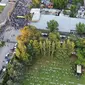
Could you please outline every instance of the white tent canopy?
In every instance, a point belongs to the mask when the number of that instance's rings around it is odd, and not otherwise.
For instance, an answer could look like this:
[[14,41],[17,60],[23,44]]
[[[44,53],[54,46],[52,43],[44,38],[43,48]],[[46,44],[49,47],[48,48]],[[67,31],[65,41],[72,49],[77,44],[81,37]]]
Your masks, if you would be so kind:
[[81,65],[77,65],[77,73],[82,73],[82,70],[81,72],[82,68]]

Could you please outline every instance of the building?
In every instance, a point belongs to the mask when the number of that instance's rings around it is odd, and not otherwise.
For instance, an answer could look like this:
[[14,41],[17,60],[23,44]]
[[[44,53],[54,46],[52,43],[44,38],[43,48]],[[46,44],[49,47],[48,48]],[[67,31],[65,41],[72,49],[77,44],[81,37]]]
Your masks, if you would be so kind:
[[70,33],[71,31],[71,33],[75,32],[76,28],[75,30],[76,26],[76,24],[78,24],[80,22],[85,24],[85,19],[72,18],[64,16],[59,16],[51,15],[47,15],[41,14],[41,17],[39,21],[35,23],[36,22],[33,22],[29,23],[39,29],[43,29],[47,30],[47,22],[51,21],[49,20],[54,20],[58,22],[59,25],[58,30],[59,28],[59,32],[66,33]]
[[32,21],[35,22],[39,21],[40,19],[40,14],[41,16],[40,12],[40,8],[32,8],[30,12],[32,15]]

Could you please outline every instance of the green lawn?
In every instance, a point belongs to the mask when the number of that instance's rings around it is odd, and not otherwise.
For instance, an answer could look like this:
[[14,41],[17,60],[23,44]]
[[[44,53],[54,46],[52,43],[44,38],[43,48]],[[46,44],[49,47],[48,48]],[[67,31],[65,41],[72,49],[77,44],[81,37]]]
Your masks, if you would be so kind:
[[24,83],[20,85],[85,85],[85,76],[83,76],[80,78],[76,77],[73,72],[72,70],[72,66],[68,61],[64,62],[62,62],[64,61],[60,62],[58,60],[46,58],[47,57],[44,58],[44,57],[38,60],[37,61],[34,65],[30,67],[29,71],[27,70],[26,74],[25,72],[25,77],[23,82]]
[[0,14],[2,12],[5,6],[0,6]]

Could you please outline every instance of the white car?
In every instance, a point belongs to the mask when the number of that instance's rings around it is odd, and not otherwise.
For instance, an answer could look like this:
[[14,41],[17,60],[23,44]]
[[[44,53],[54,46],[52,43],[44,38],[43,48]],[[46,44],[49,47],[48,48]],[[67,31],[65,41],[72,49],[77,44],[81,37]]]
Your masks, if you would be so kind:
[[17,46],[17,42],[14,46],[16,47]]
[[5,57],[9,56],[9,54],[8,52],[5,56],[7,56]]
[[7,71],[6,70],[6,68],[3,68],[3,72]]

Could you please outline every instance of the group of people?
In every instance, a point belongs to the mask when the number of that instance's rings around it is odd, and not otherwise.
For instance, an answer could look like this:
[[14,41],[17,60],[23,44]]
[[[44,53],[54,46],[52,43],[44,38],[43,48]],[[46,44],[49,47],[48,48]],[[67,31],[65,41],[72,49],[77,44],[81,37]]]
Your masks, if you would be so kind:
[[24,16],[30,13],[30,9],[28,8],[28,4],[29,5],[31,0],[19,0],[16,4],[16,6],[13,12],[10,17],[10,22],[12,26],[16,29],[22,28],[24,26],[28,24],[28,20],[24,18],[19,18],[16,16]]

